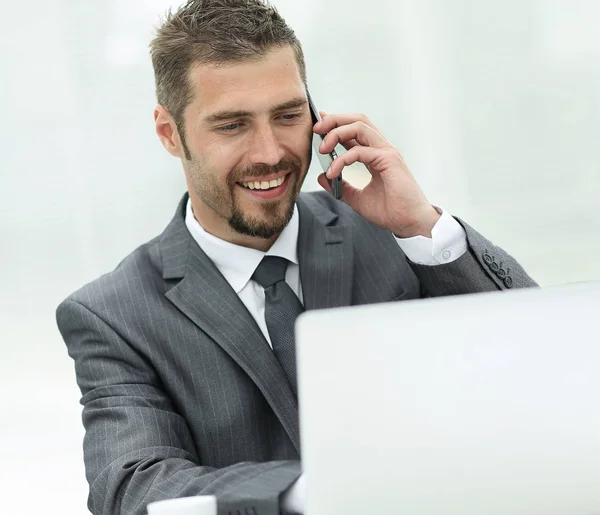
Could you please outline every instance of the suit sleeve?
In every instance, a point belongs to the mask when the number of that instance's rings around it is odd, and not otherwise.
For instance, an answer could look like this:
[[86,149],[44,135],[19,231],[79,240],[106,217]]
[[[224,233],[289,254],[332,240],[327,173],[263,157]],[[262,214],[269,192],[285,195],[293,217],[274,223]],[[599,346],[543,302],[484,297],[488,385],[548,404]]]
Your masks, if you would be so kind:
[[502,249],[494,245],[462,220],[456,219],[465,230],[467,241],[467,250],[460,258],[447,264],[433,266],[421,265],[410,263],[411,267],[421,282],[422,295],[428,297],[472,293],[530,287],[537,286],[536,282],[530,277],[517,261]]
[[202,465],[185,420],[177,412],[171,400],[164,392],[152,366],[104,321],[83,304],[67,299],[57,309],[57,322],[70,354],[74,360],[78,384],[82,392],[83,420],[85,429],[84,452],[87,479],[90,486],[88,508],[95,515],[144,515],[148,503],[166,499],[199,495],[214,495],[218,498],[218,514],[280,515],[280,495],[297,480],[301,473],[299,461],[286,461],[259,463],[239,463],[223,469],[216,469]]

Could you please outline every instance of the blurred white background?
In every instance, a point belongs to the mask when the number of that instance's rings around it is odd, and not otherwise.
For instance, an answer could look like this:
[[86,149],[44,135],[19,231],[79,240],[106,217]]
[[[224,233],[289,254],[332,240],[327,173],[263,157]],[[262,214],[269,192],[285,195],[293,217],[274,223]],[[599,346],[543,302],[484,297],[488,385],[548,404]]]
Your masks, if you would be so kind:
[[[0,231],[2,286],[0,297],[0,421],[2,514],[58,513],[68,515],[86,513],[87,486],[82,465],[80,408],[72,363],[54,324],[54,308],[67,294],[114,266],[130,251],[165,228],[185,187],[181,165],[162,149],[153,131],[153,76],[147,48],[159,15],[176,2],[165,0],[3,0],[0,22],[0,90],[1,114],[0,189],[2,196]],[[372,0],[363,4],[341,0],[273,0],[304,44],[312,93],[321,109],[331,112],[364,112],[399,147],[431,201],[466,219],[489,238],[512,253],[543,286],[600,278],[600,219],[598,215],[600,116],[600,3],[593,0],[453,0]],[[317,188],[315,167],[306,182],[306,189]]]

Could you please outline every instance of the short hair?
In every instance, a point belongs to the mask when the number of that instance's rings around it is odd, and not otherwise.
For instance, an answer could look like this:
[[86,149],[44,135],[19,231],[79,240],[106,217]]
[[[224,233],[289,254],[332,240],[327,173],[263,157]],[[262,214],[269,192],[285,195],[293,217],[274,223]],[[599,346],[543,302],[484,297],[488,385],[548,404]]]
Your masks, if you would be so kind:
[[149,47],[154,70],[157,101],[166,108],[174,119],[181,138],[187,159],[191,158],[184,139],[184,110],[193,99],[193,91],[190,82],[190,67],[197,63],[213,64],[242,62],[261,59],[269,50],[290,45],[294,51],[301,78],[306,85],[306,70],[302,48],[295,34],[274,7],[261,0],[189,0],[175,12],[168,11]]

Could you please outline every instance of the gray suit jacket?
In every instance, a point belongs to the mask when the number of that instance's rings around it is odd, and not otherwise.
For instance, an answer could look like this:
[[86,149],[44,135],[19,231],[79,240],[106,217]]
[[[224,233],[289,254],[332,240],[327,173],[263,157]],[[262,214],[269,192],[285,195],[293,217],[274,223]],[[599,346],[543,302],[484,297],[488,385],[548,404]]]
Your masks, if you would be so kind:
[[[86,475],[90,486],[89,507],[94,514],[142,514],[150,501],[202,494],[216,494],[220,514],[278,515],[280,495],[297,479],[301,471],[297,403],[275,357],[253,318],[218,270],[191,237],[184,223],[186,194],[166,230],[123,260],[117,268],[69,296],[57,309],[57,322],[75,366],[82,394]],[[299,253],[301,282],[306,310],[531,286],[535,284],[515,261],[464,223],[469,245],[468,253],[450,264],[432,267],[410,264],[390,233],[370,224],[344,204],[323,193],[301,194],[298,203],[300,216]]]

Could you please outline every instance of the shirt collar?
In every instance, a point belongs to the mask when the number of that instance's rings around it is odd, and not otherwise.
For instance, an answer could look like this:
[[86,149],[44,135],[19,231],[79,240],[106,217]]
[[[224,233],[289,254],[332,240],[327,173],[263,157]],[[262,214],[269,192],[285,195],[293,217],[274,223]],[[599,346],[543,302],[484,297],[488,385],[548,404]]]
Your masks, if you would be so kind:
[[244,288],[265,255],[272,255],[282,257],[297,265],[298,265],[297,246],[299,227],[299,213],[296,205],[291,219],[272,246],[266,253],[258,250],[234,244],[221,239],[205,231],[193,215],[191,200],[188,199],[186,209],[185,224],[192,237],[205,253],[214,263],[218,269],[234,290],[238,293]]

